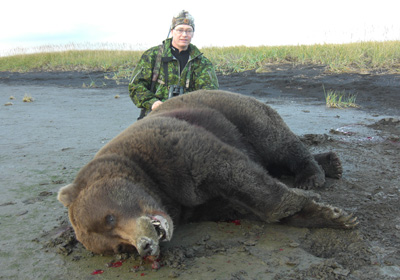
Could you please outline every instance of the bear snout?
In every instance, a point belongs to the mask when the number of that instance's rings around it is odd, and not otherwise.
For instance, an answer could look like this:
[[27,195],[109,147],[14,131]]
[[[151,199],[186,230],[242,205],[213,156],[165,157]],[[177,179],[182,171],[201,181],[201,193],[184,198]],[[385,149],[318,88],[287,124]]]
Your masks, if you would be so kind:
[[137,243],[137,250],[141,257],[142,256],[143,257],[152,256],[156,258],[159,256],[160,252],[158,241],[156,241],[150,238],[143,236],[139,238],[138,239],[136,243]]
[[172,238],[173,230],[173,225],[172,221],[169,216],[164,213],[160,212],[153,213],[153,215],[146,216],[142,216],[137,219],[135,225],[135,231],[134,237],[136,237],[135,246],[138,252],[142,257],[146,257],[151,256],[157,258],[160,252],[159,243],[161,241],[168,241]]

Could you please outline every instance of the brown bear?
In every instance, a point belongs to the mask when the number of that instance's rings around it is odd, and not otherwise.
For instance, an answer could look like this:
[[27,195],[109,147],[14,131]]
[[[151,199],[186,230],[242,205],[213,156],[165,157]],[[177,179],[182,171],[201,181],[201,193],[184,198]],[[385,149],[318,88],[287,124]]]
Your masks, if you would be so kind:
[[[160,251],[158,242],[171,240],[175,224],[198,219],[202,216],[211,219],[231,219],[234,215],[249,214],[267,222],[283,221],[291,225],[309,227],[353,228],[357,224],[356,220],[342,210],[316,201],[319,195],[303,190],[324,186],[325,176],[341,177],[341,165],[337,155],[331,152],[313,157],[297,136],[293,134],[275,110],[253,98],[230,92],[201,90],[168,100],[145,118],[133,124],[103,147],[88,164],[80,170],[74,182],[60,189],[58,198],[69,211],[69,217],[77,238],[88,250],[103,254],[138,250],[139,255],[157,257]],[[290,188],[271,175],[277,176],[284,173],[293,174],[296,188]]]

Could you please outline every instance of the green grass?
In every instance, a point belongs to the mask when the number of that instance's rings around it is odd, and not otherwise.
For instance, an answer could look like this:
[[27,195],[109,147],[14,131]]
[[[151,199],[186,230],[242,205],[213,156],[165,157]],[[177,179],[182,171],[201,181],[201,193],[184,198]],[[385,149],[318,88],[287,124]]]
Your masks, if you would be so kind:
[[359,105],[356,104],[356,99],[357,95],[355,94],[347,93],[344,91],[339,91],[331,90],[325,91],[325,88],[323,87],[326,103],[326,107],[333,108],[345,109],[346,108],[359,108]]
[[292,46],[266,47],[241,47],[211,48],[203,50],[206,56],[210,58],[220,72],[224,73],[239,72],[249,70],[258,69],[264,65],[271,63],[311,64],[323,65],[327,66],[327,70],[331,72],[361,72],[380,71],[400,73],[400,41],[389,41],[387,42],[367,42],[347,44],[324,44]]
[[141,52],[137,51],[100,50],[68,50],[70,51],[52,52],[46,52],[8,56],[4,57],[0,57],[0,71],[12,71],[16,72],[39,71],[115,71],[131,68],[135,65],[141,56]]
[[33,97],[28,94],[25,94],[22,101],[25,102],[29,103],[34,101]]
[[[250,70],[263,71],[263,66],[273,63],[289,63],[293,65],[314,64],[326,66],[326,71],[341,73],[368,73],[373,72],[400,73],[400,41],[387,41],[385,42],[365,42],[346,44],[324,44],[268,47],[270,46],[250,47],[241,46],[233,47],[211,47],[202,49],[203,54],[210,59],[216,68],[217,72],[224,74],[234,73]],[[0,57],[0,71],[14,71],[18,72],[37,71],[94,71],[115,72],[114,76],[108,78],[117,79],[129,77],[132,70],[138,62],[143,51],[99,50],[60,50],[48,46],[37,53]]]

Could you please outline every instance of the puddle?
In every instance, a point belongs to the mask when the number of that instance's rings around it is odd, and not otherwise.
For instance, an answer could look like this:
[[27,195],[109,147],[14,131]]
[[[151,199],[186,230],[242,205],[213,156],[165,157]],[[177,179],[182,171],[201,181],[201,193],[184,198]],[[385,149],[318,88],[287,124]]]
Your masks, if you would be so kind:
[[338,135],[338,137],[341,141],[348,142],[363,142],[378,143],[383,142],[387,139],[376,134],[376,130],[369,128],[365,125],[361,124],[351,124],[349,125],[330,130],[330,133],[334,135]]

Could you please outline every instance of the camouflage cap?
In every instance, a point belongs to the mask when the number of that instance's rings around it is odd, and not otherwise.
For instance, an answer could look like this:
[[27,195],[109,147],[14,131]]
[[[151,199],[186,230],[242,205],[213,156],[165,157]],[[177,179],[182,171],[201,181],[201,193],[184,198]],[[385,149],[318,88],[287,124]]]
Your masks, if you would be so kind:
[[183,10],[175,17],[173,17],[172,22],[171,29],[173,29],[178,25],[184,24],[186,25],[190,25],[193,29],[193,30],[195,29],[194,18],[190,15],[188,11]]

